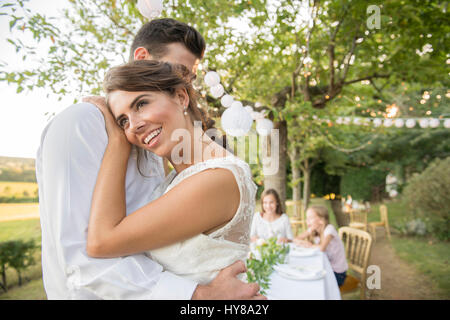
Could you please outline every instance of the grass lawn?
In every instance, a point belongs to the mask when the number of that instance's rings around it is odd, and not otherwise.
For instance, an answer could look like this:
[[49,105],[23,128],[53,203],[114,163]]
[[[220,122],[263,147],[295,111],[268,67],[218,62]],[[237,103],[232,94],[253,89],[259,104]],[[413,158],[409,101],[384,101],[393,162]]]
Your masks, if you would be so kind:
[[12,196],[14,195],[19,196],[23,196],[23,192],[25,191],[31,196],[35,194],[35,193],[38,189],[38,184],[34,182],[10,182],[0,181],[0,196]]

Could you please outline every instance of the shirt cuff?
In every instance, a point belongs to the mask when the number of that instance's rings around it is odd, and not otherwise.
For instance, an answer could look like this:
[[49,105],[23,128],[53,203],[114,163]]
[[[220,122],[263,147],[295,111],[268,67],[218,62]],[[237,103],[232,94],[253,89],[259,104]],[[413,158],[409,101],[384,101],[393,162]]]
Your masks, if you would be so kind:
[[153,290],[150,299],[155,300],[190,300],[198,284],[191,280],[180,277],[168,272],[163,272],[160,279]]

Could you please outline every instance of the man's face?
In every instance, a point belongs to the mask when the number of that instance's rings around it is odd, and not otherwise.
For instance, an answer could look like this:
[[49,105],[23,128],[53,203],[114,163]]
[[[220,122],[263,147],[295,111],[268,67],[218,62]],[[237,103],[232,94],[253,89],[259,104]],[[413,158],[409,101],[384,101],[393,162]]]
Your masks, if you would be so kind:
[[[200,60],[186,48],[183,44],[179,43],[172,43],[167,45],[167,53],[162,57],[158,60],[175,64],[181,64],[185,66],[195,75],[196,75],[198,65]],[[147,55],[146,59],[148,60],[155,59],[151,55]]]

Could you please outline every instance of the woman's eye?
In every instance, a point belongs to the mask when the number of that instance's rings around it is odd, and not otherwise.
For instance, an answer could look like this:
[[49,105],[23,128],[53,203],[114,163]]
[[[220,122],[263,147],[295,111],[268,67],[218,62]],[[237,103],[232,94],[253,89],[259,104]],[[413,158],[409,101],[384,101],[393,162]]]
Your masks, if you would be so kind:
[[143,100],[141,101],[139,101],[136,105],[137,110],[138,110],[147,104],[147,101]]
[[128,121],[126,118],[123,118],[119,120],[118,122],[119,128],[120,126],[123,130],[124,129]]

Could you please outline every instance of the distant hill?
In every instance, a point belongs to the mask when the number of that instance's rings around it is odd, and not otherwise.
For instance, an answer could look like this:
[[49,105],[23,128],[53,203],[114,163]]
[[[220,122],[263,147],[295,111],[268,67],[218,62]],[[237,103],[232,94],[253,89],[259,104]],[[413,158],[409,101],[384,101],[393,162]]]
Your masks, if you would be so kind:
[[35,159],[31,158],[27,158],[9,157],[0,156],[0,181],[7,181],[30,182],[36,182],[35,171]]

